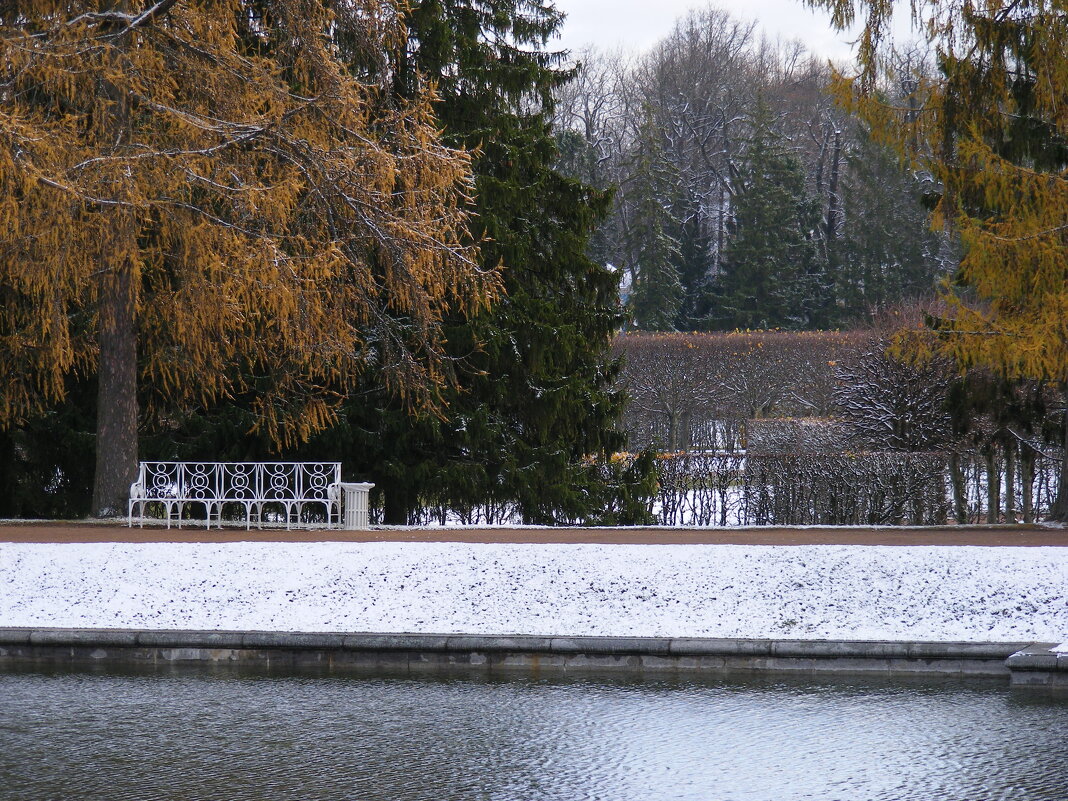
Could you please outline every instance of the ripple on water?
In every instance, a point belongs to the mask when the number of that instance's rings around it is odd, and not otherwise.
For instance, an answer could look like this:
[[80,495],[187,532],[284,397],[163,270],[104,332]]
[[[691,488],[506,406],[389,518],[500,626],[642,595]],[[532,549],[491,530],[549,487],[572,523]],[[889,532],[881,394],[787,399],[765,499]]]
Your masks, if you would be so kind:
[[1068,793],[1068,702],[1016,694],[1002,687],[953,684],[620,681],[587,679],[570,681],[374,678],[296,678],[184,675],[0,674],[0,800],[86,798],[250,801],[262,799],[422,801],[446,799],[608,799],[754,801],[912,801],[1066,799]]

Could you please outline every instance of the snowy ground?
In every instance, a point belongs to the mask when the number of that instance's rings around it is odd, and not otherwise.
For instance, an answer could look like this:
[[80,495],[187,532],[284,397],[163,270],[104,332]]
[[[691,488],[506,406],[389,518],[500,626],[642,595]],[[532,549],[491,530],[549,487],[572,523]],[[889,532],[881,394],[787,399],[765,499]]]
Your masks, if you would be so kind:
[[1068,638],[1068,548],[815,546],[503,545],[440,543],[243,543],[213,544],[0,544],[0,626],[225,629],[241,630],[452,633],[977,641],[1063,641]]

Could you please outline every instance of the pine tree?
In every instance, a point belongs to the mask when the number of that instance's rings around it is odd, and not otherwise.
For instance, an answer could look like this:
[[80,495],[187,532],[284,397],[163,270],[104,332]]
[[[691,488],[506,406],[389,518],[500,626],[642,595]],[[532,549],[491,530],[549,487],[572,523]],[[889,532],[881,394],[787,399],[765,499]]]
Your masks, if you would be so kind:
[[804,170],[798,158],[788,151],[773,129],[769,107],[760,101],[752,123],[752,129],[734,200],[733,217],[718,284],[718,307],[712,312],[721,328],[765,329],[770,328],[801,329],[819,326],[827,308],[821,282],[821,271],[813,235],[819,223],[819,212],[816,204],[806,195]]
[[[860,113],[878,139],[894,145],[905,158],[928,169],[943,189],[934,220],[955,226],[964,250],[955,284],[945,292],[952,311],[937,322],[941,346],[963,366],[987,366],[1007,376],[1059,381],[1065,397],[1064,442],[1068,453],[1068,226],[1068,48],[1068,11],[1063,0],[964,3],[953,0],[924,0],[913,5],[913,15],[936,51],[940,77],[915,76],[915,103],[903,107],[886,103],[877,79],[885,72],[880,47],[893,5],[882,0],[810,0],[811,4],[832,8],[838,25],[849,25],[857,5],[869,11],[859,52],[861,73],[854,81],[840,77],[836,85],[840,99]],[[1055,517],[1068,520],[1068,457],[1063,462]]]
[[401,102],[365,71],[357,77],[337,55],[352,43],[379,60],[405,43],[395,7],[375,0],[327,7],[315,0],[220,0],[208,4],[128,1],[103,9],[93,2],[3,4],[0,12],[0,232],[0,368],[7,377],[0,391],[0,426],[17,425],[64,399],[69,376],[96,378],[98,389],[94,515],[123,511],[138,455],[139,394],[153,412],[165,406],[192,407],[247,393],[257,424],[274,443],[293,443],[330,424],[338,395],[373,364],[381,378],[416,404],[431,405],[446,375],[439,320],[447,308],[475,310],[490,300],[498,288],[496,273],[474,267],[475,250],[462,241],[470,174],[467,154],[444,147],[430,118],[428,91]]
[[586,256],[588,238],[609,204],[609,197],[555,171],[558,155],[549,123],[553,106],[552,90],[571,76],[544,47],[563,19],[550,4],[532,0],[429,0],[413,3],[408,21],[412,45],[395,70],[401,93],[414,92],[424,80],[435,82],[441,99],[435,110],[448,143],[478,149],[475,158],[475,229],[485,269],[501,266],[506,294],[486,313],[450,316],[448,338],[459,386],[445,395],[445,415],[411,421],[381,392],[357,397],[349,404],[345,430],[334,438],[346,460],[384,489],[387,523],[406,523],[423,501],[456,508],[514,506],[526,523],[593,519],[602,504],[604,481],[585,457],[610,453],[623,443],[615,428],[623,399],[610,388],[618,368],[609,354],[610,337],[620,324],[617,276]]

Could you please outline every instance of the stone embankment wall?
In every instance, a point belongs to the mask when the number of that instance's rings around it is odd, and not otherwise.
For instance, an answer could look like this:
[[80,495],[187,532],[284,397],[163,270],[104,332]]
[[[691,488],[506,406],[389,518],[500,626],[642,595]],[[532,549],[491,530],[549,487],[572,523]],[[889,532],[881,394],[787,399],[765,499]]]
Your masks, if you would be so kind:
[[1024,643],[961,643],[670,638],[557,637],[194,631],[165,631],[0,628],[0,668],[16,666],[174,666],[183,664],[224,665],[283,671],[310,670],[333,672],[370,671],[405,672],[465,670],[515,673],[617,671],[636,673],[721,674],[764,671],[812,674],[870,674],[881,675],[930,674],[965,677],[1007,677],[1015,684],[1034,686],[1068,686],[1068,654],[1052,654],[1052,644]]

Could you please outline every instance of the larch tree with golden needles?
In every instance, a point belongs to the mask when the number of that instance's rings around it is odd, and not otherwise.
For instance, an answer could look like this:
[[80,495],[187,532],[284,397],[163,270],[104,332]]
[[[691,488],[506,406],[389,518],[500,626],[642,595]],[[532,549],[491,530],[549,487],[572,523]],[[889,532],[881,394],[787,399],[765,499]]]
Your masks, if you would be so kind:
[[[497,273],[480,268],[464,231],[471,184],[467,154],[443,146],[432,121],[429,95],[401,100],[369,75],[382,74],[390,49],[405,46],[397,7],[381,0],[348,0],[325,7],[319,0],[71,0],[0,0],[0,373],[0,425],[17,424],[61,399],[68,374],[98,376],[97,464],[92,512],[108,516],[122,511],[137,462],[138,415],[255,392],[259,425],[276,443],[293,443],[330,424],[334,405],[359,374],[375,369],[387,385],[416,405],[432,405],[448,372],[440,335],[440,317],[450,309],[478,309],[492,300],[500,285]],[[353,52],[369,65],[366,75],[353,74]]]
[[[946,288],[951,312],[938,320],[940,345],[963,366],[987,365],[1009,378],[1025,377],[1058,382],[1068,400],[1068,0],[912,0],[911,10],[920,30],[924,30],[937,59],[938,75],[894,75],[881,43],[895,3],[890,0],[808,0],[808,4],[831,9],[840,28],[850,24],[859,10],[867,16],[858,51],[860,74],[836,80],[840,97],[866,120],[878,138],[896,145],[903,156],[929,170],[943,189],[934,220],[954,225],[965,250],[955,284]],[[1062,463],[1060,492],[1051,516],[1068,520],[1068,457]],[[889,77],[907,88],[904,102],[892,102],[884,91]],[[1068,452],[1068,412],[1066,408],[1064,439]]]

